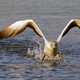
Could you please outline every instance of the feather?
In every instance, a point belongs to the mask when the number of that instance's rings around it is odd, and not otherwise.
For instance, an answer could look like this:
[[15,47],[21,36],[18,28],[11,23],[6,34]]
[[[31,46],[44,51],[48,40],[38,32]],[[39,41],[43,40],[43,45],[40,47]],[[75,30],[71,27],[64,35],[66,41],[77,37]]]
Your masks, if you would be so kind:
[[69,22],[66,26],[62,31],[58,38],[57,39],[58,44],[61,40],[63,36],[64,37],[71,29],[71,28],[76,27],[80,28],[80,19],[73,19],[69,21]]
[[39,37],[43,37],[44,36],[42,32],[39,28],[37,24],[32,20],[23,20],[21,21],[17,21],[12,24],[1,31],[0,32],[0,39],[6,38],[13,37],[21,33],[27,28],[29,28],[33,30],[33,32],[35,32]]

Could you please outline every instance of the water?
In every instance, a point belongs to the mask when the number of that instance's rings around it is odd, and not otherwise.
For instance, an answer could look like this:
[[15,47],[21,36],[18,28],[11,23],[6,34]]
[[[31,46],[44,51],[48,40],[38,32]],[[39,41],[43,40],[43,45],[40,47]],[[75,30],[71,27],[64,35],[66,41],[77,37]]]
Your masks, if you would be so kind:
[[[27,31],[27,29],[25,32],[18,36],[13,39],[4,40],[4,42],[0,41],[0,80],[80,80],[80,39],[79,35],[80,33],[78,29],[76,28],[74,29],[72,29],[62,40],[60,44],[60,49],[64,54],[64,63],[56,67],[43,67],[43,66],[38,64],[33,58],[29,58],[25,57],[27,46],[27,41],[25,40],[29,39],[32,40],[32,38],[37,38],[34,33],[31,32],[31,30]],[[25,19],[32,19],[36,20],[37,23],[39,23],[41,29],[45,35],[47,39],[51,40],[55,40],[58,36],[62,30],[68,22],[70,20],[74,18],[80,18],[80,0],[0,0],[0,23],[1,29],[5,27],[2,27],[8,25],[18,20]],[[40,39],[41,43],[43,43],[43,41],[44,40]],[[15,46],[11,48],[12,45],[14,45]]]

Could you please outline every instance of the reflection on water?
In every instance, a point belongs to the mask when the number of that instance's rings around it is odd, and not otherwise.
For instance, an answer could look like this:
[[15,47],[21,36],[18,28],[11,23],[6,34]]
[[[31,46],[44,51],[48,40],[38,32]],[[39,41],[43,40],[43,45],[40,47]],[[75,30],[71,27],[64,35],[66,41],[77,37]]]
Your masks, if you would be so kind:
[[[22,60],[22,57],[20,56],[24,56],[23,57],[27,55],[27,53],[31,55],[33,55],[34,54],[35,56],[35,53],[39,54],[38,48],[39,50],[39,44],[34,41],[28,40],[24,40],[23,42],[18,40],[12,39],[7,39],[9,40],[4,40],[0,41],[0,62],[3,63],[19,63],[17,62],[22,63],[21,60],[24,61],[25,63],[25,59]],[[34,51],[34,52],[33,53],[33,51]],[[7,53],[7,54],[6,55],[6,53]],[[3,58],[3,56],[4,56],[4,57]]]
[[[38,47],[39,49],[39,44],[34,41],[27,40],[23,40],[23,42],[13,39],[7,39],[9,40],[4,40],[0,41],[0,79],[9,79],[7,80],[12,79],[10,80],[15,79],[15,80],[20,79],[38,79],[43,75],[39,75],[43,73],[47,66],[44,66],[38,62],[33,58],[29,57],[31,58],[27,57],[27,51],[29,47],[30,51],[29,53],[34,50]],[[39,69],[39,71],[37,71],[35,70]],[[37,53],[38,55],[38,52]]]

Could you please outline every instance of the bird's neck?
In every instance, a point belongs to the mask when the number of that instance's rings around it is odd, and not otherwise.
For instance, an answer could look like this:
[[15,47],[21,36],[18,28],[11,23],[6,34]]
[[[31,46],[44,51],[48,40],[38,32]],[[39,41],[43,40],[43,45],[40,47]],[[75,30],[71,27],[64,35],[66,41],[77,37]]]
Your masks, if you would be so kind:
[[48,45],[48,41],[44,35],[43,34],[44,44],[47,45]]

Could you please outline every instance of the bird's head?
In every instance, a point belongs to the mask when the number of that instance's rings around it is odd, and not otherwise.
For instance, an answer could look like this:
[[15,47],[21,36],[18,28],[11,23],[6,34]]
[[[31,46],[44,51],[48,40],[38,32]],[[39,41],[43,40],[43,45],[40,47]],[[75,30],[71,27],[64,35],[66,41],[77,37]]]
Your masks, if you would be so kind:
[[49,56],[56,56],[58,48],[58,45],[56,41],[49,41],[47,42],[49,43],[45,44],[44,49],[44,53],[48,55]]

